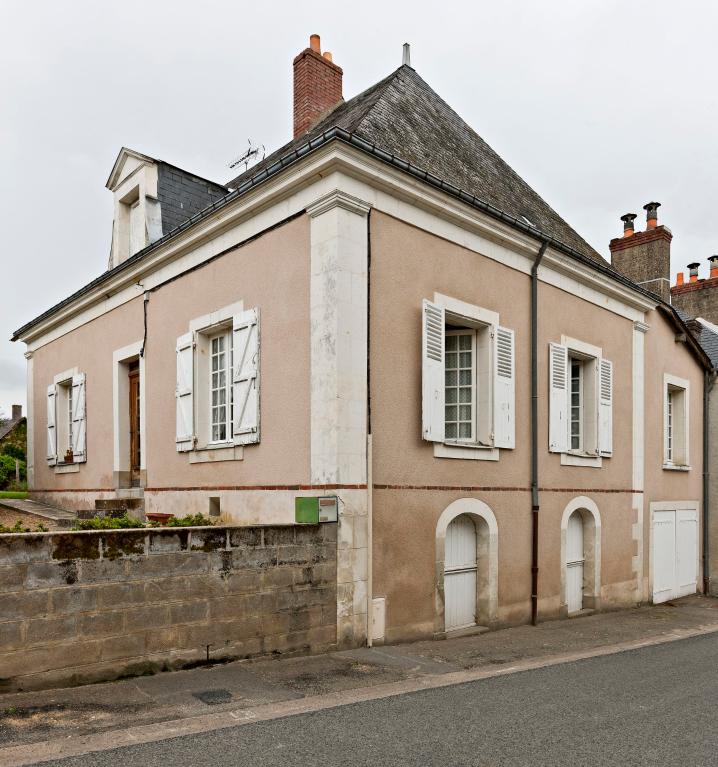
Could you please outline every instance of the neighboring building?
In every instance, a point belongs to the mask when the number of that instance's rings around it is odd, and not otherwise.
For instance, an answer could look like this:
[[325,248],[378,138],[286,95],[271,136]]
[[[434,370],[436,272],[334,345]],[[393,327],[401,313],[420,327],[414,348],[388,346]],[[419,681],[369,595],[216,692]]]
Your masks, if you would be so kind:
[[12,445],[21,450],[23,455],[26,455],[27,426],[27,420],[22,414],[22,405],[13,405],[11,418],[3,422],[0,422],[0,454],[6,445]]
[[[711,364],[670,305],[608,264],[433,91],[408,63],[346,103],[341,98],[341,72],[315,38],[294,61],[295,139],[226,185],[230,190],[191,218],[166,225],[161,173],[152,159],[123,149],[108,184],[116,199],[111,270],[15,332],[28,346],[29,473],[32,496],[77,508],[92,508],[99,499],[142,497],[146,511],[219,512],[223,520],[240,525],[293,522],[296,496],[337,494],[340,505],[337,600],[338,642],[396,641],[506,624],[680,596],[700,589],[703,373]],[[142,240],[135,240],[131,206],[137,199]],[[181,210],[193,211],[182,183],[175,186]],[[210,198],[224,186],[200,182]]]

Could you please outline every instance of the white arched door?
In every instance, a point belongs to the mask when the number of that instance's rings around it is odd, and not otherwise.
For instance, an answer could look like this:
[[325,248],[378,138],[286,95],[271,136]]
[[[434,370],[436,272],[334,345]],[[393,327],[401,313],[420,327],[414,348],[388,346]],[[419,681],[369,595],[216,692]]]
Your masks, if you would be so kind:
[[444,583],[445,603],[445,631],[476,625],[477,583],[477,551],[476,528],[471,518],[465,515],[460,515],[451,522],[446,530]]
[[569,613],[579,612],[583,607],[584,562],[585,558],[584,549],[584,525],[580,512],[576,511],[569,518],[566,533],[566,586],[567,608]]

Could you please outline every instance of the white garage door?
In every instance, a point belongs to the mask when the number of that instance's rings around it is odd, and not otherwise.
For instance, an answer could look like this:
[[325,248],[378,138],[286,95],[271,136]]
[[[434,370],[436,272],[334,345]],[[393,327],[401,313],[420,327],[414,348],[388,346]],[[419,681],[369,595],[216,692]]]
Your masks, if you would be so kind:
[[452,521],[447,528],[445,544],[445,566],[444,581],[445,603],[445,631],[476,625],[477,551],[476,528],[471,518],[462,514]]
[[653,512],[653,548],[652,552],[653,572],[653,602],[658,603],[696,592],[698,569],[698,517],[696,509],[659,510]]

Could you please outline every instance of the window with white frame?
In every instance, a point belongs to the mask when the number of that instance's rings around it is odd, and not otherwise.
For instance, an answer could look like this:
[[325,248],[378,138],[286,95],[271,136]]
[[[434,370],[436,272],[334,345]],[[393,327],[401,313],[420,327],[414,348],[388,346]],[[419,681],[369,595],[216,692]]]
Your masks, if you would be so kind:
[[549,345],[549,451],[591,458],[607,457],[612,455],[612,419],[613,367],[611,362],[603,358],[601,349],[582,342],[564,337],[561,344],[553,343]]
[[177,339],[176,434],[177,451],[184,452],[200,449],[259,443],[259,309],[233,312],[234,306],[192,322],[196,328]]
[[422,434],[424,439],[446,447],[448,451],[434,452],[439,457],[482,457],[476,452],[467,454],[464,448],[513,448],[515,444],[515,371],[514,332],[500,326],[498,314],[437,293],[433,301],[423,301],[422,326]]
[[86,461],[86,418],[85,395],[85,377],[84,373],[57,376],[55,382],[47,388],[47,460],[50,465],[61,463],[78,463]]
[[689,464],[688,445],[688,424],[689,382],[666,373],[664,377],[664,468],[688,468]]

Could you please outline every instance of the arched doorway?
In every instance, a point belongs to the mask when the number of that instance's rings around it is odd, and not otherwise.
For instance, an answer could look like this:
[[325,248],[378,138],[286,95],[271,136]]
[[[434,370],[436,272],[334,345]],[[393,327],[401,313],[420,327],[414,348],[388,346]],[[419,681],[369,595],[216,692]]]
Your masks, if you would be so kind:
[[600,605],[601,581],[601,521],[598,508],[594,501],[587,497],[583,496],[573,499],[564,509],[561,525],[561,608],[565,613],[574,614],[584,609],[598,609]]
[[467,515],[460,515],[450,522],[446,532],[444,582],[445,604],[445,623],[446,631],[454,630],[476,625],[477,591],[477,536],[474,521]]
[[496,621],[498,604],[498,535],[496,519],[490,508],[480,500],[467,498],[455,501],[446,508],[438,520],[436,532],[436,630],[438,634],[469,628],[475,625],[489,625]]

